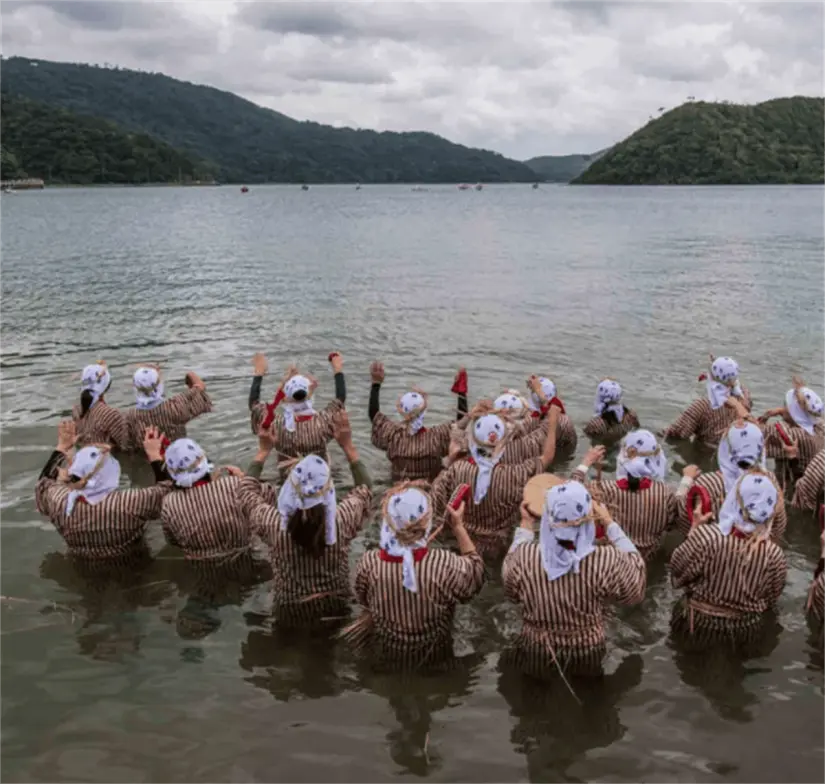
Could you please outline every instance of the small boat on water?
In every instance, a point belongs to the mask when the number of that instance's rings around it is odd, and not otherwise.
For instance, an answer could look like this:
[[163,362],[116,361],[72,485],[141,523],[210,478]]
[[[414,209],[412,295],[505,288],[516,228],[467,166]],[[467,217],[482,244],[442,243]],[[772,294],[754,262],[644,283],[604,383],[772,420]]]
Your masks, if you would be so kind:
[[355,190],[360,190],[361,188],[361,184],[359,183],[361,182],[357,183],[356,184]]
[[307,191],[309,190],[309,186],[306,184],[302,184],[301,189],[303,191]]
[[458,189],[463,191],[464,190],[469,190],[471,187],[471,185],[467,183],[462,183],[458,185]]
[[422,186],[415,186],[411,188],[411,191],[416,192],[428,192],[429,190],[430,189]]
[[247,193],[249,190],[247,186],[242,186],[240,190],[241,190],[241,193]]
[[539,188],[539,184],[540,183],[536,182],[534,184],[533,182],[532,189],[534,189],[534,190]]
[[480,191],[483,189],[483,185],[480,183],[476,183],[474,187],[474,188],[476,191]]

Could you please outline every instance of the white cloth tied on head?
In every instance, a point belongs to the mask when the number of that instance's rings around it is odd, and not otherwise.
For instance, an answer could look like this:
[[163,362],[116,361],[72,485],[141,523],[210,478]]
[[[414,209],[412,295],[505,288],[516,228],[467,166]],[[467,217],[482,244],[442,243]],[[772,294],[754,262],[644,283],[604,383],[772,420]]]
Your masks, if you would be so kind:
[[616,475],[618,479],[624,479],[630,476],[640,478],[648,478],[662,481],[665,476],[667,465],[667,460],[654,434],[647,430],[640,429],[628,433],[623,440],[617,462]]
[[[413,550],[427,547],[432,525],[431,515],[423,537],[409,545],[400,545],[395,532],[386,519],[383,520],[380,535],[380,548],[386,551],[389,555],[402,558],[402,581],[405,588],[416,594],[418,589]],[[387,505],[387,514],[393,527],[399,531],[430,513],[430,502],[428,496],[417,488],[408,488],[391,496]]]
[[512,412],[518,418],[524,416],[529,409],[529,405],[527,401],[518,390],[512,389],[508,389],[494,400],[494,406],[495,410]]
[[721,440],[717,453],[717,460],[719,467],[722,472],[726,493],[730,493],[745,470],[739,466],[739,462],[746,461],[750,467],[757,467],[767,471],[766,466],[763,434],[759,427],[749,422],[740,428],[735,424],[731,426]]
[[[312,385],[310,379],[301,375],[293,375],[284,385],[285,400],[284,405],[284,425],[287,431],[296,432],[296,416],[310,416],[316,413],[311,403],[311,393]],[[294,395],[299,391],[304,391],[307,395],[302,401],[293,401]]]
[[499,446],[507,431],[507,426],[504,420],[498,414],[487,414],[480,417],[471,423],[468,441],[468,448],[479,469],[474,488],[474,503],[479,504],[485,497],[490,486],[492,471],[503,455],[503,451]]
[[322,504],[325,505],[325,545],[335,545],[337,541],[336,510],[336,494],[329,466],[325,460],[316,455],[309,455],[301,460],[291,471],[278,496],[277,506],[281,519],[281,531],[286,530],[288,520],[297,510],[307,510]]
[[[789,390],[786,395],[786,406],[791,417],[797,425],[810,435],[814,435],[814,427],[817,420],[823,416],[823,401],[814,391],[806,387],[799,389],[799,398],[796,389]],[[801,397],[804,405],[799,402]]]
[[[565,523],[578,520],[589,515],[591,511],[592,501],[590,494],[580,482],[570,480],[547,491],[540,527],[540,547],[542,563],[549,580],[553,581],[572,571],[578,574],[580,567],[580,562],[595,550],[596,527],[594,521],[589,520],[573,526],[556,527],[558,523]],[[565,547],[561,542],[574,543],[572,548]]]
[[81,489],[70,491],[67,502],[66,511],[67,516],[71,515],[78,499],[83,498],[87,503],[94,505],[101,502],[118,487],[120,478],[120,466],[117,460],[106,451],[96,446],[88,446],[77,452],[69,468],[69,474],[83,480],[89,477],[85,486]]
[[742,391],[738,381],[739,371],[738,363],[730,357],[719,357],[712,361],[710,375],[707,381],[707,387],[708,399],[713,410],[717,410],[725,405],[731,394],[737,397],[742,397]]
[[423,427],[424,413],[427,407],[427,402],[423,395],[418,392],[411,391],[402,395],[398,401],[398,409],[409,425],[409,432],[412,436],[419,432]]
[[[548,402],[557,396],[557,388],[553,381],[545,377],[539,377],[538,380],[546,400]],[[541,411],[542,401],[537,394],[530,388],[529,392],[528,403],[532,411]]]
[[100,398],[107,390],[111,383],[111,376],[106,366],[101,364],[93,364],[85,367],[82,373],[81,384],[82,391],[90,391],[93,397],[92,406],[96,404]]
[[155,368],[147,367],[141,367],[134,374],[133,382],[136,392],[136,408],[140,410],[152,410],[164,401],[164,386],[159,373]]
[[771,521],[776,512],[778,501],[778,492],[776,486],[768,476],[757,473],[744,474],[727,493],[719,515],[719,528],[726,537],[736,528],[744,533],[749,534],[756,530],[757,525],[764,525]]
[[618,422],[622,422],[624,416],[625,408],[621,402],[622,394],[622,389],[619,383],[610,379],[605,379],[598,385],[594,408],[596,416],[601,416],[606,411],[611,411],[616,417]]
[[165,462],[168,472],[178,486],[190,489],[194,484],[202,479],[214,469],[213,465],[209,463],[203,450],[195,441],[189,438],[176,439],[165,451]]

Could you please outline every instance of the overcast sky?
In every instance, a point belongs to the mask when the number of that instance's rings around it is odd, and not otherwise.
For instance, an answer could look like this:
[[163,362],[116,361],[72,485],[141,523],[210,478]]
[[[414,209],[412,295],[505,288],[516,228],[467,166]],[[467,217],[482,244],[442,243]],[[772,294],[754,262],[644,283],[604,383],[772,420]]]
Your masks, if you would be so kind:
[[162,72],[171,76],[228,90],[298,119],[385,130],[429,130],[465,144],[493,149],[516,158],[598,150],[627,136],[662,106],[671,108],[688,98],[755,102],[778,96],[823,94],[823,3],[677,2],[630,3],[577,1],[566,3],[285,2],[246,3],[205,0],[190,3],[5,0],[1,5],[3,54],[64,61],[105,63]]

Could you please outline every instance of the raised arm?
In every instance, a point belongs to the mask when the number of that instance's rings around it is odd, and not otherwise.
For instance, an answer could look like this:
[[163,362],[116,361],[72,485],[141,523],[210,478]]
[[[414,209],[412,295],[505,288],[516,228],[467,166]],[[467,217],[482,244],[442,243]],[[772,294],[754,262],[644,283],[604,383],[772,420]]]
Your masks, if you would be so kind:
[[329,360],[334,374],[335,390],[335,398],[343,404],[346,402],[346,385],[343,370],[343,358],[339,352],[332,352],[329,356]]
[[360,456],[352,438],[352,431],[347,412],[342,410],[333,419],[334,437],[347,458],[350,468],[354,485],[372,488],[372,480],[366,467],[360,459]]
[[371,364],[370,370],[371,384],[368,412],[371,423],[380,410],[380,389],[384,379],[385,375],[383,363],[376,361]]
[[252,411],[255,406],[260,403],[261,391],[263,376],[268,372],[268,363],[265,356],[260,352],[255,354],[252,361],[253,365],[253,378],[250,390],[248,404],[249,410]]
[[553,462],[555,457],[557,436],[558,420],[562,410],[556,405],[552,403],[548,416],[548,430],[543,449],[541,460],[545,471],[549,469]]
[[455,377],[451,391],[457,395],[456,421],[461,421],[468,412],[468,402],[467,398],[468,390],[468,383],[467,372],[464,367],[460,367]]
[[52,508],[52,496],[58,486],[56,482],[58,471],[63,461],[67,461],[76,441],[76,428],[73,420],[64,420],[59,423],[57,446],[50,456],[37,482],[35,492],[35,505],[39,513],[51,518]]
[[706,408],[706,401],[703,399],[697,399],[678,417],[676,421],[663,432],[664,437],[669,438],[683,439],[687,440],[696,434],[705,412]]

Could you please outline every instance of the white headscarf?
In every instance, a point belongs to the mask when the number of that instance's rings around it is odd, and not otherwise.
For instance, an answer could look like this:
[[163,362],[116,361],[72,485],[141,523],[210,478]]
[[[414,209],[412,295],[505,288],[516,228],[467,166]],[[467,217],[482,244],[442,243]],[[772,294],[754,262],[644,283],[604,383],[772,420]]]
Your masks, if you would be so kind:
[[[553,381],[545,377],[539,377],[538,380],[547,402],[548,402],[557,396],[557,391],[556,386]],[[532,411],[541,411],[542,402],[538,395],[531,389],[529,391],[528,403]]]
[[494,407],[496,410],[509,412],[516,418],[522,418],[529,411],[529,403],[521,394],[518,390],[512,389],[508,389],[494,400]]
[[667,460],[653,433],[647,430],[640,429],[628,433],[623,440],[617,462],[616,475],[618,479],[623,479],[629,476],[640,478],[648,478],[662,481],[665,476],[667,465]]
[[713,410],[717,410],[724,406],[731,394],[737,397],[742,397],[742,391],[738,381],[739,367],[736,361],[728,357],[720,357],[713,360],[709,377],[707,381],[707,388],[708,398]]
[[136,408],[140,410],[152,410],[164,401],[164,386],[159,373],[155,368],[147,367],[141,367],[134,374],[133,382],[136,392]]
[[202,448],[193,440],[189,438],[176,439],[165,451],[165,463],[169,473],[177,485],[190,489],[194,484],[202,479],[214,469],[213,465],[207,461],[206,455]]
[[[578,574],[580,562],[595,550],[596,527],[594,522],[589,520],[574,526],[558,526],[558,524],[578,520],[590,514],[592,503],[591,495],[582,484],[576,481],[568,481],[550,489],[545,496],[545,502],[540,527],[540,545],[542,564],[549,580],[555,580],[571,571]],[[574,542],[574,549],[567,549],[559,543],[563,541]]]
[[107,390],[111,383],[111,376],[105,364],[93,364],[85,367],[82,374],[81,385],[82,391],[90,391],[93,397],[92,406],[94,406]]
[[726,496],[719,515],[719,528],[725,536],[730,535],[735,527],[746,534],[754,533],[758,525],[766,525],[771,521],[776,512],[778,500],[778,491],[770,477],[759,473],[745,473],[735,484]]
[[101,502],[112,492],[118,488],[120,476],[120,466],[118,462],[108,451],[96,446],[88,446],[77,452],[69,468],[69,474],[82,480],[89,479],[83,488],[70,491],[66,508],[66,515],[70,517],[78,499],[83,498],[87,503],[94,505]]
[[[316,414],[310,398],[312,386],[310,379],[301,375],[293,375],[284,385],[284,393],[285,397],[284,408],[284,425],[287,431],[296,432],[296,416]],[[293,396],[300,390],[306,391],[307,395],[302,401],[294,401]]]
[[411,391],[402,395],[399,399],[397,405],[397,409],[409,426],[409,434],[414,435],[420,431],[423,426],[424,416],[427,406],[427,401],[423,394],[416,391]]
[[469,450],[479,469],[474,490],[474,503],[479,504],[485,497],[489,489],[492,471],[503,455],[503,450],[499,447],[507,431],[507,424],[498,414],[487,414],[480,417],[470,424],[468,436],[468,444]]
[[786,395],[786,406],[792,418],[797,425],[810,435],[814,435],[814,426],[817,420],[823,416],[823,401],[814,391],[806,387],[802,387],[798,392],[804,402],[804,406],[800,403],[796,389],[789,390]]
[[600,416],[606,411],[610,411],[614,413],[619,423],[623,421],[625,409],[621,402],[622,394],[622,389],[619,383],[610,379],[605,379],[598,385],[594,408],[596,416]]
[[730,493],[737,481],[745,471],[737,465],[741,461],[748,461],[752,467],[766,469],[763,431],[756,425],[747,421],[743,427],[731,426],[721,440],[717,453],[717,461],[723,476],[726,493]]
[[278,496],[277,506],[281,519],[281,531],[286,530],[289,517],[298,510],[305,510],[313,508],[321,504],[325,504],[325,545],[335,545],[337,541],[336,510],[336,494],[329,466],[322,458],[316,455],[309,455],[301,460],[291,471]]
[[[391,496],[387,505],[387,517],[382,522],[380,537],[380,547],[390,555],[403,558],[402,578],[404,587],[411,592],[417,593],[418,588],[414,562],[413,550],[426,547],[432,527],[432,517],[430,513],[430,504],[428,496],[417,488],[407,488]],[[394,528],[400,530],[428,515],[429,520],[422,538],[405,547],[399,544]]]

